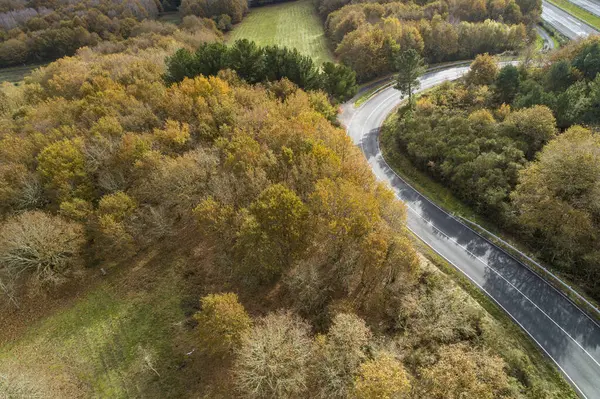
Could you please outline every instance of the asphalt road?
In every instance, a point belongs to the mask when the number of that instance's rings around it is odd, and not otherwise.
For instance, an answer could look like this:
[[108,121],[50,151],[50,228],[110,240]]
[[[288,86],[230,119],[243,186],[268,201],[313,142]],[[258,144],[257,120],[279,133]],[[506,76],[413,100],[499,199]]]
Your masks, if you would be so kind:
[[555,47],[555,43],[552,39],[550,35],[545,29],[540,26],[536,26],[536,30],[538,33],[542,38],[544,42],[544,46],[543,49],[544,51],[549,50],[553,50]]
[[[587,24],[559,8],[543,0],[542,3],[542,19],[547,22],[564,35],[570,39],[574,40],[580,37],[584,37],[592,34],[596,34],[600,33]],[[591,2],[589,0],[576,0],[579,1]]]
[[[379,146],[379,128],[389,114],[400,102],[402,98],[398,91],[390,87],[381,91],[356,110],[351,103],[344,105],[340,120],[346,126],[348,134],[363,152],[377,178],[388,183],[398,196],[408,207],[407,220],[408,228],[439,254],[460,270],[512,317],[557,365],[582,398],[600,398],[600,326],[560,293],[534,273],[500,249],[483,238],[425,198],[395,174],[382,157]],[[469,67],[453,67],[445,70],[424,74],[421,89],[427,89],[444,81],[458,78],[467,71]]]

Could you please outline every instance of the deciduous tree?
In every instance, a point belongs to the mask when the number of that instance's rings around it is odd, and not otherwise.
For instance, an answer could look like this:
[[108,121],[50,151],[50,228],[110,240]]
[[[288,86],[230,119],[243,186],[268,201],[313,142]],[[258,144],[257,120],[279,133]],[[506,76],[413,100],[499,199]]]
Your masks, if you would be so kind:
[[307,393],[307,377],[310,358],[310,347],[309,326],[298,317],[289,313],[272,313],[257,320],[253,328],[243,336],[241,345],[236,352],[237,356],[234,368],[234,382],[242,395],[251,398],[281,397],[300,397]]
[[83,241],[83,231],[80,225],[66,220],[58,216],[53,216],[40,211],[30,211],[9,219],[0,227],[0,288],[14,300],[15,291],[20,287],[16,285],[24,279],[31,278],[43,285],[53,286],[65,281],[81,266],[81,253]]
[[410,383],[407,372],[404,369],[403,365],[390,354],[385,352],[380,352],[374,359],[366,361],[360,367],[357,377],[355,378],[354,387],[356,397],[360,399],[396,399],[407,398],[410,390]]
[[497,61],[495,58],[487,53],[477,56],[470,66],[470,69],[466,76],[466,80],[469,84],[476,85],[491,85],[496,79],[499,72]]
[[242,337],[249,331],[252,326],[252,320],[243,307],[238,301],[237,295],[233,293],[224,293],[220,294],[211,294],[200,299],[200,311],[196,313],[194,317],[198,322],[196,334],[200,343],[202,351],[211,355],[224,356],[233,351],[238,349],[242,342]]

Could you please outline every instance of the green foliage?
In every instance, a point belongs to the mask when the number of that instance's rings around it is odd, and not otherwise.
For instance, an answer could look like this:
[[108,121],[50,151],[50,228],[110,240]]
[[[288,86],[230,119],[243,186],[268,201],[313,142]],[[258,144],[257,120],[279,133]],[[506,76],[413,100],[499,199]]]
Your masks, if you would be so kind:
[[580,71],[586,79],[591,80],[595,78],[600,71],[600,44],[597,40],[583,46],[573,60],[572,65]]
[[227,66],[236,71],[241,78],[251,83],[255,83],[261,81],[266,68],[264,53],[264,49],[256,45],[257,44],[246,39],[240,39],[235,42],[228,51],[227,56]]
[[261,47],[246,39],[239,39],[230,48],[218,43],[204,44],[198,48],[194,55],[185,49],[181,49],[166,59],[167,71],[164,77],[165,81],[170,84],[182,81],[185,77],[190,78],[198,75],[213,76],[223,69],[232,69],[243,79],[251,84],[264,81],[276,81],[284,78],[306,90],[316,90],[321,89],[327,92],[330,97],[338,101],[344,101],[352,97],[357,92],[356,76],[352,70],[342,65],[337,66],[331,63],[325,63],[321,72],[310,57],[302,55],[298,50],[275,46]]
[[501,68],[496,78],[494,86],[500,103],[511,104],[519,90],[520,78],[518,68],[510,64]]
[[553,111],[559,127],[566,128],[575,124],[597,124],[600,116],[598,109],[597,85],[600,81],[597,76],[600,71],[597,58],[600,53],[600,45],[597,38],[590,38],[584,41],[566,46],[555,56],[556,60],[540,74],[535,75],[522,83],[514,103],[518,107],[530,107],[534,105],[546,105]]
[[319,87],[319,73],[311,58],[300,54],[296,49],[281,48],[276,46],[271,46],[264,49],[265,78],[269,81],[274,81],[286,78],[300,87],[309,90]]
[[341,102],[348,100],[356,94],[358,87],[356,83],[356,73],[348,67],[327,62],[323,64],[321,78],[322,89],[333,97],[336,101]]
[[576,79],[574,75],[574,70],[569,61],[565,60],[559,60],[559,61],[552,63],[546,77],[545,87],[549,90],[555,92],[561,92],[567,89]]
[[196,63],[194,59],[194,55],[188,50],[183,48],[176,51],[173,55],[168,57],[165,61],[167,68],[167,72],[164,78],[167,83],[174,83],[182,81],[185,77],[192,77],[196,75],[198,71],[194,67]]
[[396,80],[395,88],[405,95],[408,95],[409,103],[412,104],[412,92],[420,87],[419,77],[425,72],[426,68],[423,58],[419,55],[417,51],[413,49],[409,49],[399,54],[396,61],[396,68],[398,72]]
[[[592,295],[597,295],[598,289],[594,282],[598,249],[594,231],[596,216],[593,195],[596,168],[587,162],[594,162],[596,145],[589,131],[575,126],[560,135],[560,129],[580,123],[596,125],[600,122],[600,77],[595,69],[599,38],[590,38],[564,47],[545,67],[519,71],[510,65],[502,68],[495,79],[495,66],[488,56],[477,58],[483,66],[466,77],[467,82],[480,84],[469,93],[463,83],[447,84],[422,97],[413,112],[400,112],[395,137],[395,149],[403,153],[421,170],[442,182],[464,201],[493,221],[516,232],[537,255],[578,282]],[[579,188],[572,188],[581,178],[590,179]]]
[[473,107],[477,97],[470,98],[466,88],[458,86],[455,92],[442,88],[423,98],[417,103],[415,112],[401,118],[397,131],[397,141],[400,151],[406,152],[416,165],[449,185],[458,196],[479,210],[488,212],[497,219],[502,213],[509,193],[516,183],[517,173],[525,162],[524,151],[525,143],[517,141],[507,134],[508,123],[497,122],[488,110],[462,111],[456,108],[459,104],[446,102],[450,99],[462,102],[464,107]]

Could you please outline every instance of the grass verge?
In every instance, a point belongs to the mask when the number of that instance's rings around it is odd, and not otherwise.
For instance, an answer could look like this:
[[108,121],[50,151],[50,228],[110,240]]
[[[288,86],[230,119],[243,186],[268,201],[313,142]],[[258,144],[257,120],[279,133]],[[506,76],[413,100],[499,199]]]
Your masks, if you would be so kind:
[[295,48],[303,54],[310,56],[318,66],[327,61],[334,62],[333,55],[329,47],[322,24],[311,0],[300,0],[273,5],[252,8],[248,16],[227,35],[227,41],[230,42],[244,38],[254,41],[261,46],[272,45],[278,45],[290,48]]
[[548,2],[562,9],[570,14],[575,17],[583,21],[594,28],[600,31],[600,17],[591,13],[588,11],[572,3],[567,0],[548,0]]
[[173,398],[182,395],[187,386],[181,379],[186,372],[180,369],[185,366],[183,353],[190,350],[190,344],[180,342],[183,314],[180,304],[181,298],[180,280],[175,273],[169,271],[159,276],[138,276],[145,279],[143,289],[138,289],[139,279],[129,283],[121,281],[107,281],[75,301],[69,306],[30,326],[25,334],[18,339],[0,346],[0,378],[10,381],[17,379],[33,397],[158,397],[162,392]]

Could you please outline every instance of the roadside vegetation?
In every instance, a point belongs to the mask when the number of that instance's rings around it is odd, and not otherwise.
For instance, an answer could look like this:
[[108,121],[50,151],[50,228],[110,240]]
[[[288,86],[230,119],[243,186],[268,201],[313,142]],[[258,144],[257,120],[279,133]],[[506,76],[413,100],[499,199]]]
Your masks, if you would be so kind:
[[260,46],[270,46],[275,45],[298,50],[301,54],[310,56],[317,65],[327,62],[333,62],[333,56],[328,44],[322,24],[311,0],[299,0],[267,6],[252,8],[250,14],[227,35],[227,42],[232,43],[240,39],[247,39],[255,42]]
[[[155,29],[123,41],[87,48],[33,72],[20,87],[3,86],[0,106],[0,325],[0,378],[0,396],[137,397],[398,397],[575,398],[574,394],[558,373],[509,327],[482,308],[419,254],[405,226],[405,208],[384,185],[376,181],[363,157],[344,132],[330,121],[336,110],[321,87],[304,90],[286,74],[272,79],[252,73],[254,63],[242,64],[233,61],[261,60],[267,54],[247,40],[229,47],[222,46],[212,24],[188,15],[180,27],[154,22]],[[194,72],[174,78],[174,65],[206,68],[208,57],[197,57],[197,51],[218,54],[231,63],[206,75]],[[281,47],[270,50],[285,59],[286,72],[308,61],[296,52]],[[185,48],[192,62],[172,63]],[[255,49],[239,58],[242,47]]]
[[[396,120],[382,141],[388,154],[399,167],[405,156],[420,170],[446,186],[462,201],[504,229],[512,231],[538,256],[577,284],[597,300],[598,291],[596,271],[598,244],[592,231],[597,230],[594,194],[600,178],[595,167],[600,148],[593,131],[600,120],[600,108],[598,63],[592,62],[600,53],[600,42],[596,38],[569,45],[554,55],[543,68],[506,66],[498,70],[492,57],[485,55],[477,58],[470,73],[462,81],[445,84],[420,97],[415,103],[401,108]],[[450,208],[459,209],[455,200],[449,200]]]

